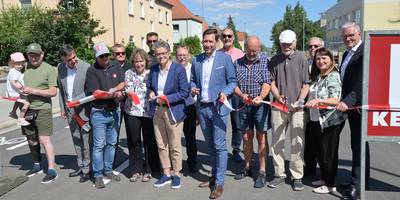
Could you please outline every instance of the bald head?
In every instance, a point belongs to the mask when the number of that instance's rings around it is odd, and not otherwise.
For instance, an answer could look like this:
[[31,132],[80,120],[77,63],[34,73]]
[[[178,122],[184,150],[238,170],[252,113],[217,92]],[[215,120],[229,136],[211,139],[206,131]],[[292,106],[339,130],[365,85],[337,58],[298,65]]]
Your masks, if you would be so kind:
[[246,41],[245,46],[245,51],[247,60],[251,62],[255,61],[258,57],[259,51],[260,53],[260,48],[261,44],[259,38],[256,36],[249,36]]

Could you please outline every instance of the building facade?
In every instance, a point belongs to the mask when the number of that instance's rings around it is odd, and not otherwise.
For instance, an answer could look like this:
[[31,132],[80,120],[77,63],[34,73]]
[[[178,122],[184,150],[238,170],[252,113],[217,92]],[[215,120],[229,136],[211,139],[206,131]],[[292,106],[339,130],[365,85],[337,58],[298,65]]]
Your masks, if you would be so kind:
[[[103,26],[107,31],[107,32],[93,39],[94,42],[103,41],[107,43],[107,45],[111,46],[116,43],[121,43],[125,44],[132,42],[138,47],[148,50],[146,43],[146,34],[149,32],[156,32],[159,34],[159,38],[165,40],[172,45],[172,4],[166,0],[116,0],[102,1],[98,0],[94,1],[92,0],[89,9],[94,18],[100,20],[100,27]],[[37,5],[44,8],[55,9],[59,1],[60,0],[2,0],[1,8],[3,9],[11,6],[26,7]],[[65,0],[72,3],[75,0]]]

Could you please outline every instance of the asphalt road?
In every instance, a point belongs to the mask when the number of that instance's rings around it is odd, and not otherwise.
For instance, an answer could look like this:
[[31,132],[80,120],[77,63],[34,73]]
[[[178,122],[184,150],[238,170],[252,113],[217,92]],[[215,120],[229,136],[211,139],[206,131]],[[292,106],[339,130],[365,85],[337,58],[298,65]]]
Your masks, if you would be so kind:
[[[77,168],[69,129],[65,128],[66,122],[59,118],[54,118],[54,135],[52,139],[55,147],[56,161],[60,175],[55,182],[45,185],[39,183],[44,174],[34,176],[17,188],[0,197],[0,199],[15,200],[19,199],[44,200],[99,199],[172,199],[176,200],[191,199],[208,199],[209,189],[201,189],[197,187],[199,181],[206,179],[210,172],[208,159],[206,155],[207,147],[204,142],[201,132],[198,127],[197,133],[199,148],[199,154],[200,172],[195,174],[187,174],[185,161],[181,189],[174,190],[166,186],[159,189],[153,188],[154,179],[147,183],[130,183],[127,177],[129,169],[122,166],[121,182],[112,182],[107,184],[105,189],[95,189],[91,183],[78,183],[79,178],[69,178],[67,174]],[[400,145],[396,143],[371,143],[371,191],[367,192],[367,200],[400,200]],[[303,200],[322,200],[339,199],[340,193],[332,195],[321,195],[313,193],[311,185],[312,178],[304,178],[305,190],[295,193],[290,186],[289,181],[275,189],[265,188],[257,189],[253,188],[253,181],[250,177],[240,181],[233,180],[233,175],[239,171],[244,164],[235,163],[229,158],[228,168],[224,193],[221,199],[251,199],[288,200],[292,199]],[[1,130],[0,137],[1,161],[3,166],[2,173],[9,176],[22,175],[30,169],[32,163],[28,148],[24,143],[24,139],[21,135],[19,129],[10,131]],[[347,182],[350,175],[351,155],[348,129],[346,127],[341,135],[338,182]],[[121,147],[118,152],[118,163],[122,165],[127,158],[126,136],[123,126],[120,138]],[[272,179],[274,173],[270,156],[267,169],[268,180]],[[184,161],[186,158],[186,153],[184,148]],[[230,144],[230,136],[227,140]]]

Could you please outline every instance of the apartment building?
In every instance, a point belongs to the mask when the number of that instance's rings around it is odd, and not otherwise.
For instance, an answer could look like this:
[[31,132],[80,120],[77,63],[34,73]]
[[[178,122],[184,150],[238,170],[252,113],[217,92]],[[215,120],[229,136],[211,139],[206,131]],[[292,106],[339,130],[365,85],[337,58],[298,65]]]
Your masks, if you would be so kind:
[[[146,34],[149,32],[156,32],[159,34],[159,38],[169,42],[172,46],[172,4],[167,0],[91,0],[91,5],[89,5],[89,9],[94,18],[100,20],[100,25],[106,28],[107,32],[95,38],[93,38],[94,42],[103,41],[107,43],[110,46],[116,43],[123,43],[134,42],[135,46],[148,50],[146,43]],[[37,5],[44,8],[55,8],[60,0],[1,0],[1,10],[11,6],[28,7],[33,5]],[[71,3],[75,0],[65,0]]]

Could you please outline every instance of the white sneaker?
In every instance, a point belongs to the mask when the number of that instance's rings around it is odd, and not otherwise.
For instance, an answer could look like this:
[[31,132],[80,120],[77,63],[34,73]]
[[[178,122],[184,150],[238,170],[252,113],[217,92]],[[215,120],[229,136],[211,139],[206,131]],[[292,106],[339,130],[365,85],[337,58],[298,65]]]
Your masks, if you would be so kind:
[[317,188],[313,189],[313,192],[320,194],[326,194],[331,193],[336,191],[336,187],[333,187],[331,188],[324,185],[322,186],[321,186]]
[[17,124],[21,126],[25,126],[30,125],[30,123],[24,119],[23,118],[19,118]]

